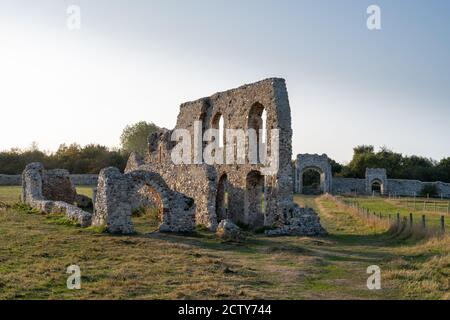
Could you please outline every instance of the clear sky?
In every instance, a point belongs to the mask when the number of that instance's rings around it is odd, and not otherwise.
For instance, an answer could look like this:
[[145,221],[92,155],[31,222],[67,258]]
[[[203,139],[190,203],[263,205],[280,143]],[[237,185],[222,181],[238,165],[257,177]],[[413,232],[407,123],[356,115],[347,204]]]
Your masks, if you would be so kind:
[[[14,147],[26,148],[35,140],[42,149],[53,151],[62,143],[98,143],[110,146],[119,146],[119,137],[125,125],[144,120],[169,128],[174,127],[180,103],[269,77],[286,78],[292,112],[293,153],[326,153],[337,161],[345,162],[351,159],[353,146],[361,144],[385,145],[404,154],[416,154],[439,159],[450,155],[450,1],[374,0],[311,1],[287,0],[162,0],[156,1],[62,0],[1,0],[0,5],[0,151]],[[369,31],[366,26],[366,8],[373,3],[381,7],[382,30]],[[67,7],[73,3],[81,8],[81,30],[69,31],[66,25]]]

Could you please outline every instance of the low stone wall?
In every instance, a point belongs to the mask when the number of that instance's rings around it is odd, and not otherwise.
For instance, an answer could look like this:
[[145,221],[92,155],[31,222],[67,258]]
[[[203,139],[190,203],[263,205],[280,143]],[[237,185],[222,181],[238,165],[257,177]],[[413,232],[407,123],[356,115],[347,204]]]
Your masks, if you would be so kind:
[[[425,185],[431,184],[432,185],[436,185],[438,190],[438,194],[446,198],[450,198],[450,183],[438,182],[423,182],[418,180],[398,179],[387,179],[387,187],[384,191],[384,195],[393,194],[400,196],[410,196],[419,195]],[[332,194],[339,194],[354,193],[361,194],[368,194],[366,183],[366,179],[342,178],[334,177],[332,183]]]
[[366,192],[366,180],[364,179],[346,178],[342,178],[334,177],[332,181],[332,193],[335,194],[345,194],[350,193],[365,194]]
[[388,188],[387,192],[393,194],[404,196],[410,196],[419,195],[421,191],[425,185],[436,185],[438,190],[438,194],[446,198],[450,198],[450,183],[436,182],[424,182],[417,180],[395,179],[388,179]]
[[[79,185],[96,186],[98,181],[98,175],[94,174],[73,174],[69,176],[73,184],[79,186]],[[20,186],[22,183],[22,176],[20,175],[8,175],[0,174],[0,186]]]
[[21,181],[22,181],[21,175],[8,175],[0,174],[0,186],[17,186],[21,185]]
[[65,214],[70,220],[74,221],[84,227],[91,225],[92,214],[84,211],[71,203],[60,200],[72,201],[76,201],[77,197],[75,189],[70,180],[69,173],[65,170],[53,170],[45,171],[42,163],[32,163],[27,165],[22,175],[22,201],[34,208],[46,214],[55,213]]

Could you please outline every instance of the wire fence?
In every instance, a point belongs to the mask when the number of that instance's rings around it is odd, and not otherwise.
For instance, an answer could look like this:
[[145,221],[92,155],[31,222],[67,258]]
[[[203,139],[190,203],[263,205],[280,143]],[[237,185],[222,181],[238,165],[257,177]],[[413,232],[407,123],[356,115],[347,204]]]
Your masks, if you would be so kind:
[[350,209],[357,213],[362,218],[369,221],[381,222],[386,226],[391,227],[389,228],[403,229],[407,227],[418,230],[422,230],[426,232],[430,232],[443,234],[450,229],[446,227],[446,219],[445,215],[441,215],[437,220],[436,217],[430,217],[424,214],[418,216],[413,214],[412,212],[407,215],[403,215],[398,212],[386,213],[372,211],[365,207],[361,206],[359,202],[351,198],[345,199],[333,197],[337,203]]

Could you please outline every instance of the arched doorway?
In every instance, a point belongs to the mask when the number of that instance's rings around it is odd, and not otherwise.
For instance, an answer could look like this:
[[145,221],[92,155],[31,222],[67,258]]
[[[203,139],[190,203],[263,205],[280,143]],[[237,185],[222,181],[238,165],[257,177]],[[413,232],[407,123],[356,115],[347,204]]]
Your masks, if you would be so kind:
[[245,203],[246,201],[245,211],[246,223],[254,228],[264,226],[265,218],[265,213],[267,205],[266,201],[265,192],[265,180],[263,175],[258,171],[254,170],[249,172],[246,178]]
[[[305,193],[302,186],[307,185],[307,193],[313,192],[314,193],[328,193],[332,192],[332,172],[330,162],[326,154],[321,155],[313,154],[298,154],[295,164],[295,192],[301,194]],[[319,174],[320,179],[317,178]],[[304,181],[305,178],[308,181]],[[313,171],[315,172],[308,172]]]
[[217,221],[218,223],[223,220],[228,218],[228,179],[227,174],[223,174],[220,178],[218,183],[216,199],[216,213]]
[[302,186],[303,194],[310,195],[316,195],[324,193],[324,173],[319,170],[315,168],[308,168],[303,171],[302,176]]
[[384,188],[383,183],[382,181],[378,179],[373,179],[371,183],[371,190],[372,194],[380,195],[384,193]]
[[135,199],[132,202],[134,208],[132,212],[132,222],[137,232],[142,233],[147,233],[156,231],[162,222],[164,210],[163,202],[159,192],[155,188],[145,182],[144,184],[138,187],[134,195]]

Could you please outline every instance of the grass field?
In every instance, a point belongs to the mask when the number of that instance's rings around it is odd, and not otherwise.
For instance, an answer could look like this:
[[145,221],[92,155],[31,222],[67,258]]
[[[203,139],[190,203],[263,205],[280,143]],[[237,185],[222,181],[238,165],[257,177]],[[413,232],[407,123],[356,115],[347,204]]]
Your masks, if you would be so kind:
[[[0,299],[203,299],[385,299],[450,299],[450,238],[416,241],[393,236],[382,229],[375,230],[355,215],[344,210],[328,197],[297,197],[295,201],[319,209],[322,222],[330,235],[320,238],[294,237],[270,238],[251,234],[244,243],[221,242],[213,233],[201,231],[188,236],[172,234],[146,233],[156,229],[156,224],[145,216],[135,219],[137,234],[130,236],[114,236],[89,229],[78,228],[56,217],[25,213],[20,210],[0,209]],[[382,290],[368,290],[366,268],[374,264],[380,266],[382,271]],[[68,290],[66,268],[73,264],[80,265],[82,277],[82,290]],[[0,201],[13,203],[18,197],[20,188],[0,187]]]
[[376,213],[381,213],[385,217],[391,214],[392,218],[399,212],[401,217],[408,217],[412,212],[414,221],[418,223],[422,220],[422,215],[426,215],[426,220],[429,225],[437,228],[440,224],[440,220],[441,216],[445,216],[445,221],[446,229],[449,230],[450,228],[450,216],[444,212],[436,212],[428,210],[413,210],[413,208],[409,208],[402,202],[398,200],[391,200],[387,198],[373,197],[357,197],[353,198],[348,198],[344,200],[357,202],[360,206],[369,210]]

